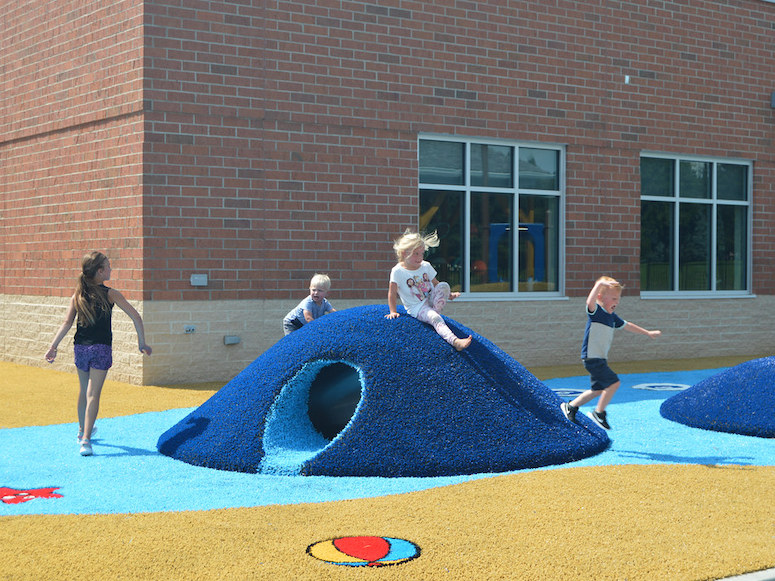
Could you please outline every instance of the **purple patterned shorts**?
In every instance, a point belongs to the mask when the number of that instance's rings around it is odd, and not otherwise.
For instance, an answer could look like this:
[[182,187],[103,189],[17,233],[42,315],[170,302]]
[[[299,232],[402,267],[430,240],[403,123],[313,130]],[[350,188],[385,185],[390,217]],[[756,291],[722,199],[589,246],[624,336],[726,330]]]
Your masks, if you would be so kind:
[[78,369],[87,372],[92,368],[99,370],[108,370],[112,365],[112,348],[110,345],[98,344],[92,345],[74,345],[75,360],[75,364]]

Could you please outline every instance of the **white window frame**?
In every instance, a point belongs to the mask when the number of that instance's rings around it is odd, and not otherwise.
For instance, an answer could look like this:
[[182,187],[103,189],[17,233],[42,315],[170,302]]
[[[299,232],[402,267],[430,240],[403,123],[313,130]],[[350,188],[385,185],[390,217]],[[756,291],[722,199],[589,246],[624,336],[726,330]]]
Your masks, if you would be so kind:
[[[558,199],[558,226],[557,291],[519,291],[519,235],[513,236],[512,244],[514,287],[513,292],[470,292],[470,268],[466,266],[461,282],[462,292],[459,301],[473,301],[532,300],[565,298],[565,271],[566,249],[565,241],[566,191],[566,147],[560,144],[526,141],[517,141],[498,139],[486,139],[426,133],[420,133],[417,139],[418,171],[419,174],[419,143],[424,140],[453,142],[464,145],[464,185],[424,183],[418,181],[418,193],[423,190],[432,190],[459,191],[464,193],[463,210],[464,231],[463,254],[463,264],[470,265],[471,261],[470,241],[471,237],[471,193],[512,193],[512,215],[518,220],[520,194],[552,197]],[[511,188],[471,186],[471,146],[474,144],[515,147],[515,153],[512,161],[515,184]],[[554,150],[559,152],[559,190],[545,190],[519,189],[519,147],[525,148]]]
[[[669,159],[674,161],[674,191],[672,196],[650,196],[641,194],[641,201],[669,202],[673,204],[673,222],[675,246],[673,250],[673,290],[650,291],[641,289],[640,297],[644,299],[659,299],[750,298],[754,297],[752,290],[753,218],[753,161],[745,159],[671,154],[662,152],[642,151],[639,158],[639,172],[641,158]],[[683,204],[698,204],[711,206],[711,255],[710,290],[678,290],[680,265],[678,244],[680,240],[679,208]],[[720,205],[731,205],[747,207],[746,258],[746,288],[742,290],[716,290],[717,278],[717,210]],[[680,165],[681,161],[708,163],[712,163],[712,184],[711,197],[707,199],[680,197]],[[724,200],[717,199],[717,164],[734,164],[748,166],[746,201]]]

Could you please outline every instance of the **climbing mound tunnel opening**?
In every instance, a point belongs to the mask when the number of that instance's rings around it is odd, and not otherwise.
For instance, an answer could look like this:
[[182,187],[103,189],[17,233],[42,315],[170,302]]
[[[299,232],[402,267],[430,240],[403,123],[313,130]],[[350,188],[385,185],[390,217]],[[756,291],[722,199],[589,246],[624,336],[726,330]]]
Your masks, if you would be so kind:
[[359,372],[355,366],[342,361],[318,360],[306,363],[283,388],[273,405],[267,420],[264,438],[264,456],[258,470],[263,473],[286,474],[298,474],[303,464],[327,447],[346,427],[354,415],[360,401],[363,387]]
[[310,385],[307,412],[313,427],[329,441],[334,439],[346,426],[354,414],[361,397],[362,386],[358,372],[351,366],[342,362],[335,362],[320,368],[317,374]]

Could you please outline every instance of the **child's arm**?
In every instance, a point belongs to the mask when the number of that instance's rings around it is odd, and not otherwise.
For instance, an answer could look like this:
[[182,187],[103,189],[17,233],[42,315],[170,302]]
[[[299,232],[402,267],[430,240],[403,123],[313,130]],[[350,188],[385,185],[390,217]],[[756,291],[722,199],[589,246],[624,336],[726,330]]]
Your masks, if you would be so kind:
[[69,331],[76,317],[75,300],[75,296],[72,296],[65,320],[62,324],[55,336],[49,349],[45,355],[45,360],[52,364],[56,357],[58,345]]
[[594,312],[597,307],[597,301],[598,297],[603,290],[603,287],[608,286],[606,282],[598,279],[593,287],[590,292],[587,298],[586,303],[588,312]]
[[304,318],[307,323],[311,322],[315,319],[312,315],[311,311],[305,309],[304,311],[303,309],[303,314]]
[[655,338],[660,335],[661,335],[661,331],[657,330],[647,330],[631,322],[627,322],[623,329],[635,333],[643,334],[648,336],[651,338]]
[[[459,297],[461,293],[459,292],[451,292],[449,296],[449,300],[453,300]],[[434,286],[434,287],[439,284],[439,281],[435,278],[431,281]]]
[[392,319],[398,317],[399,313],[397,312],[398,292],[398,288],[396,282],[391,282],[389,286],[388,298],[388,302],[390,313],[384,316],[385,318]]
[[139,351],[145,354],[151,355],[152,349],[145,341],[143,321],[140,315],[123,296],[119,291],[111,288],[108,292],[109,299],[126,313],[133,322],[137,333]]

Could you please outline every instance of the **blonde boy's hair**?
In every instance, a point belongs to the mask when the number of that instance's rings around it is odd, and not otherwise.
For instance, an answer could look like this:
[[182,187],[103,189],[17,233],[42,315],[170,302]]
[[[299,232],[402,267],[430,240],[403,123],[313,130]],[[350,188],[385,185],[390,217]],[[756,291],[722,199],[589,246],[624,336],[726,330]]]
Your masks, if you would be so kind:
[[403,261],[407,254],[422,246],[424,250],[432,248],[438,247],[440,242],[436,231],[430,234],[423,236],[407,228],[402,236],[395,241],[393,247],[399,262]]
[[318,286],[326,290],[330,289],[331,281],[328,275],[324,274],[316,273],[310,281],[310,287]]
[[611,277],[607,276],[601,276],[596,282],[596,284],[601,282],[606,283],[606,287],[601,290],[601,294],[602,293],[608,290],[615,291],[619,293],[623,292],[624,286],[615,279]]

